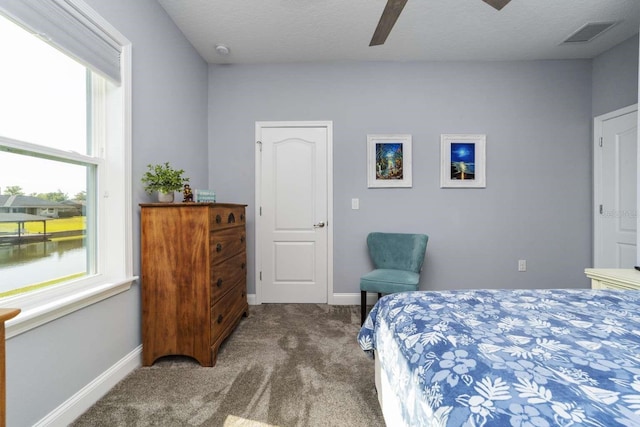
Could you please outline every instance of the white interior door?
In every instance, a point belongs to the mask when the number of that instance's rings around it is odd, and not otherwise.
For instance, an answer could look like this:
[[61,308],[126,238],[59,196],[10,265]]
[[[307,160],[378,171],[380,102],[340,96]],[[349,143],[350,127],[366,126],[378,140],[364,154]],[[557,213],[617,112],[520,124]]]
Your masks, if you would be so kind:
[[257,214],[257,298],[260,303],[328,303],[329,281],[329,239],[332,228],[329,215],[331,132],[331,122],[309,123],[290,122],[286,123],[258,122],[256,128],[260,169],[257,175],[257,194],[259,207]]
[[595,209],[594,268],[632,268],[636,263],[637,205],[637,105],[596,118],[594,130],[596,145],[594,155],[595,164],[594,173],[595,184],[594,193]]

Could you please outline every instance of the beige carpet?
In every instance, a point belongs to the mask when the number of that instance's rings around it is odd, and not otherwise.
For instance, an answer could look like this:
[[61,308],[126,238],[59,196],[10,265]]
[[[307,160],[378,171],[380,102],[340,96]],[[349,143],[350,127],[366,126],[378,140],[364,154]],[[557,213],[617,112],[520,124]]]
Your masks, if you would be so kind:
[[170,357],[161,359],[152,366],[139,368],[127,377],[76,421],[72,426],[210,426],[241,427],[294,426],[384,426],[374,387],[374,363],[360,349],[356,341],[360,315],[358,306],[331,306],[319,304],[265,304],[250,307],[250,313],[221,347],[215,368],[204,368],[190,358]]

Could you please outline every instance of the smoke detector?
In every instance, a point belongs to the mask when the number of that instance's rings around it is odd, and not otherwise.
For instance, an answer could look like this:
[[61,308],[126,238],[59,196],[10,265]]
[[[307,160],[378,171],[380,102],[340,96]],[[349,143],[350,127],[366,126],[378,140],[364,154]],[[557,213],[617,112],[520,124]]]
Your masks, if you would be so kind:
[[215,50],[219,55],[223,55],[224,56],[229,54],[230,53],[230,49],[226,46],[221,44],[219,44],[215,46]]

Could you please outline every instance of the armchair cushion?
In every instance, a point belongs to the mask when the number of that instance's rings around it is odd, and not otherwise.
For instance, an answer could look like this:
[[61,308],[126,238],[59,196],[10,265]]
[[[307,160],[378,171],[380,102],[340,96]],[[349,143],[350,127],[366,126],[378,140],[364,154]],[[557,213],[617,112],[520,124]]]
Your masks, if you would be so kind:
[[411,271],[390,269],[376,269],[362,276],[360,280],[360,287],[361,291],[376,292],[385,294],[397,292],[410,291],[416,291],[418,286],[420,275]]

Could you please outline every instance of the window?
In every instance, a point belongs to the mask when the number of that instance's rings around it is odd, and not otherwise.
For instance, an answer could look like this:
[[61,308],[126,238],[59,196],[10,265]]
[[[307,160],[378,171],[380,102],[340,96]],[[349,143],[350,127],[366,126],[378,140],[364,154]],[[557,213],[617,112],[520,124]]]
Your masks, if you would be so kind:
[[12,336],[129,288],[132,280],[131,244],[130,147],[130,78],[128,70],[129,43],[103,20],[79,0],[38,0],[25,7],[24,2],[12,0],[0,7],[0,47],[3,53],[3,65],[0,72],[0,166],[0,306],[22,308],[22,313],[7,324],[7,336]]

